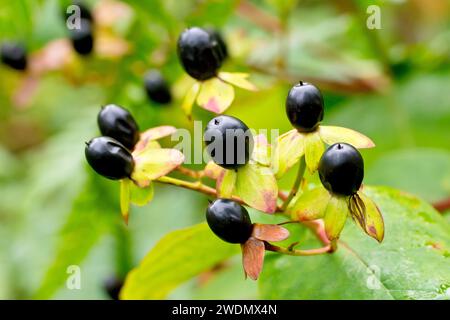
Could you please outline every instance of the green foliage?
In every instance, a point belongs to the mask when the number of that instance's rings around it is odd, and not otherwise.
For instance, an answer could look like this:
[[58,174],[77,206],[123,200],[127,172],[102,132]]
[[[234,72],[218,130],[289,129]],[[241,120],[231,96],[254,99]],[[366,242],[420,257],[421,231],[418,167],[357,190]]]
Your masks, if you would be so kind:
[[85,189],[74,202],[72,209],[68,217],[65,225],[62,229],[59,238],[55,257],[34,297],[40,299],[48,299],[64,284],[68,276],[67,268],[72,265],[80,265],[81,263],[101,237],[117,222],[119,215],[113,215],[112,212],[117,211],[118,201],[109,201],[105,203],[102,199],[115,199],[112,195],[110,186],[101,178],[91,173],[83,189]]
[[[450,285],[450,275],[448,271],[448,262],[450,243],[450,229],[444,218],[426,203],[413,196],[388,188],[366,188],[367,193],[378,205],[385,219],[386,231],[385,240],[380,244],[362,234],[357,226],[348,226],[344,229],[337,253],[315,257],[295,257],[272,255],[267,257],[260,284],[262,298],[275,299],[448,299],[448,289]],[[304,245],[315,244],[315,240],[310,238]]]
[[210,230],[206,223],[202,223],[191,227],[169,233],[159,241],[157,245],[152,249],[137,268],[132,271],[128,276],[121,295],[122,299],[160,299],[165,298],[170,291],[180,284],[193,277],[213,267],[217,264],[228,258],[237,252],[238,246],[225,243],[216,237]]

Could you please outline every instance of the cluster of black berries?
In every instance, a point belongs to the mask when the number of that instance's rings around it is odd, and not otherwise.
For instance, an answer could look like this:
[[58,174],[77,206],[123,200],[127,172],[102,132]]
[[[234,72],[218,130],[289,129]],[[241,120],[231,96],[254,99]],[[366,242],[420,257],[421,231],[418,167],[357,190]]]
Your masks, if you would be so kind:
[[[74,1],[73,5],[78,6],[80,14],[80,21],[79,28],[71,29],[69,36],[72,42],[73,47],[75,51],[82,55],[89,55],[92,51],[94,46],[93,25],[94,21],[93,16],[89,8],[80,1]],[[66,18],[70,18],[67,15]]]
[[193,27],[184,31],[179,37],[177,46],[179,58],[184,69],[192,77],[201,81],[209,79],[216,76],[218,70],[228,56],[228,50],[224,41],[219,32],[213,29],[204,29],[197,27]]
[[[363,158],[357,149],[350,145],[345,143],[336,143],[328,148],[323,154],[319,163],[319,175],[322,183],[327,190],[336,194],[345,195],[351,195],[357,192],[361,185],[364,174]],[[323,97],[319,89],[313,85],[308,83],[300,82],[289,91],[286,101],[286,113],[292,125],[300,132],[307,132],[314,131],[322,120],[324,113],[324,102]]]
[[131,152],[139,139],[139,129],[137,123],[129,112],[125,109],[114,104],[110,104],[102,108],[98,115],[98,124],[100,131],[103,136],[94,138],[86,143],[85,154],[87,160],[91,167],[99,174],[105,177],[113,180],[117,180],[130,177],[134,168],[134,161]]

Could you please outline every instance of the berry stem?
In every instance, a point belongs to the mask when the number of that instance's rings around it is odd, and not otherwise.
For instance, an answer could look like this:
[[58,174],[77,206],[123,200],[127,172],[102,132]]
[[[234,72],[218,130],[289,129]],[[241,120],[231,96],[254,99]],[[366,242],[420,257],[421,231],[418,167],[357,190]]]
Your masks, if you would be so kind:
[[200,179],[204,176],[204,172],[203,170],[199,171],[194,170],[181,166],[180,165],[177,169],[180,173],[186,176],[196,179]]
[[332,247],[330,244],[326,245],[323,247],[315,249],[302,250],[294,249],[292,245],[290,248],[285,248],[273,245],[269,243],[265,242],[265,248],[267,251],[271,251],[283,254],[294,256],[310,256],[323,254],[332,252]]
[[297,193],[301,184],[305,170],[306,167],[305,156],[303,155],[300,160],[299,167],[296,179],[292,188],[287,198],[284,202],[281,208],[282,212],[286,211],[287,208],[289,204],[293,198]]
[[[154,181],[158,182],[168,184],[176,186],[195,191],[211,196],[217,198],[217,191],[214,189],[204,184],[199,181],[191,182],[187,181],[166,176],[163,176]],[[243,205],[246,205],[246,203],[238,197],[234,196],[231,199]]]

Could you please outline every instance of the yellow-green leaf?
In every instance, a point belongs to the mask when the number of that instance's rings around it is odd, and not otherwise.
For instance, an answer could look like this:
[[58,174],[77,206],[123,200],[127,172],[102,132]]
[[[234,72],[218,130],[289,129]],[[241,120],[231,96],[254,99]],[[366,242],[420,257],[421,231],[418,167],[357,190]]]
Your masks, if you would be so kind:
[[323,218],[325,211],[331,196],[329,192],[325,188],[321,187],[316,188],[311,190],[307,190],[295,197],[289,205],[287,211],[291,216],[293,220],[306,221],[314,220],[318,219]]
[[195,82],[193,86],[190,88],[183,101],[181,107],[184,112],[190,117],[192,110],[193,105],[199,93],[201,86],[199,82]]
[[256,91],[257,89],[255,85],[248,80],[249,74],[245,73],[238,73],[220,72],[219,74],[219,78],[226,82],[241,88],[252,91]]
[[220,114],[224,112],[231,104],[234,99],[234,90],[232,86],[215,77],[211,79],[207,80],[202,83],[200,91],[198,95],[197,100],[198,105],[207,110],[215,113]]
[[121,293],[121,299],[164,299],[175,287],[197,275],[213,267],[220,262],[239,252],[239,246],[226,243],[213,234],[206,223],[202,223],[194,226],[169,233],[160,240],[141,262],[138,267],[132,270],[127,277]]
[[348,214],[347,198],[339,196],[334,195],[330,199],[326,208],[324,216],[325,229],[327,236],[330,240],[338,239],[341,232],[345,224]]
[[147,187],[141,188],[132,183],[130,189],[130,202],[135,205],[139,206],[143,206],[149,203],[153,198],[154,192],[154,188],[152,183],[150,183]]
[[330,145],[341,142],[350,144],[357,148],[371,148],[375,146],[372,140],[364,135],[356,131],[342,127],[334,126],[319,126],[319,133],[322,139],[326,144]]
[[253,152],[251,158],[255,161],[265,166],[270,166],[271,164],[271,146],[268,142],[266,136],[262,134],[261,134],[254,137],[254,145]]
[[120,182],[120,206],[122,217],[126,224],[128,224],[129,213],[130,201],[130,187],[133,183],[128,179],[122,179]]
[[226,170],[212,161],[209,161],[205,167],[204,170],[205,177],[206,176],[212,179],[218,179],[221,174]]
[[324,151],[324,145],[319,134],[317,132],[313,132],[305,135],[305,157],[306,163],[308,168],[311,173],[315,172],[318,168],[319,161]]
[[136,153],[141,151],[147,148],[159,148],[161,147],[157,141],[153,141],[167,136],[168,136],[176,132],[176,128],[172,126],[161,126],[157,127],[151,128],[141,133],[140,138],[135,147],[133,152]]
[[132,179],[137,183],[139,187],[147,187],[150,183],[150,181],[165,175],[170,172],[184,162],[184,156],[180,151],[173,149],[149,149],[147,148],[135,154],[134,155],[135,166],[132,175]]
[[358,192],[359,197],[362,199],[365,206],[365,220],[366,224],[364,230],[368,235],[380,242],[382,242],[384,235],[384,223],[383,218],[379,209],[375,203],[368,197],[362,192]]
[[300,133],[295,129],[285,133],[278,138],[277,143],[275,147],[275,152],[273,164],[273,170],[275,173],[277,178],[281,178],[290,168],[296,164],[304,153],[304,135]]
[[246,203],[250,206],[258,210],[269,213],[275,212],[278,193],[278,189],[277,182],[271,169],[252,162],[250,162],[246,165],[238,169],[236,181],[235,192]]
[[233,170],[224,170],[220,176],[219,177],[216,184],[216,189],[219,197],[224,198],[231,198],[234,189],[237,176],[237,173]]

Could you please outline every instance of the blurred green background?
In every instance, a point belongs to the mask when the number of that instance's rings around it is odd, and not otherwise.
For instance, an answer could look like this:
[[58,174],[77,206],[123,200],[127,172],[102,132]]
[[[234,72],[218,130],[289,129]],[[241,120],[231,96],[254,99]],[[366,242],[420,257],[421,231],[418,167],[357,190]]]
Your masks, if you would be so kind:
[[[97,135],[96,116],[100,106],[109,103],[121,104],[132,112],[142,129],[163,124],[191,127],[179,106],[185,90],[183,84],[184,74],[176,57],[176,38],[186,26],[213,26],[221,30],[232,56],[221,70],[248,72],[261,90],[255,93],[237,89],[235,101],[226,113],[239,117],[252,128],[279,128],[281,133],[291,129],[284,112],[284,100],[291,85],[300,80],[310,81],[323,90],[326,106],[324,124],[345,126],[362,132],[373,139],[377,148],[363,151],[366,168],[365,184],[392,186],[417,195],[433,204],[450,198],[450,4],[447,0],[325,1],[303,0],[256,0],[252,1],[222,0],[169,0],[85,1],[94,13],[96,50],[90,57],[82,57],[63,46],[67,33],[63,14],[70,1],[44,0],[0,1],[0,39],[22,41],[41,72],[18,72],[0,65],[0,299],[36,298],[77,299],[108,299],[104,289],[105,280],[115,276],[123,277],[131,267],[135,266],[162,236],[172,230],[202,221],[207,199],[190,191],[157,185],[154,202],[143,208],[133,208],[129,227],[125,228],[120,218],[118,202],[118,184],[93,174],[84,161],[84,142]],[[171,298],[254,298],[258,296],[256,282],[244,281],[239,258],[235,258],[217,272],[203,275],[183,285],[172,293]],[[171,85],[175,99],[170,106],[157,105],[147,99],[143,85],[143,74],[150,68],[160,69]],[[68,265],[80,265],[82,272],[82,290],[68,290],[65,285]],[[381,30],[371,30],[366,27],[367,7],[372,4],[380,5],[381,13]],[[213,115],[194,107],[194,118],[206,121]],[[292,172],[280,184],[287,189],[292,183]],[[167,138],[162,144],[174,145]]]

